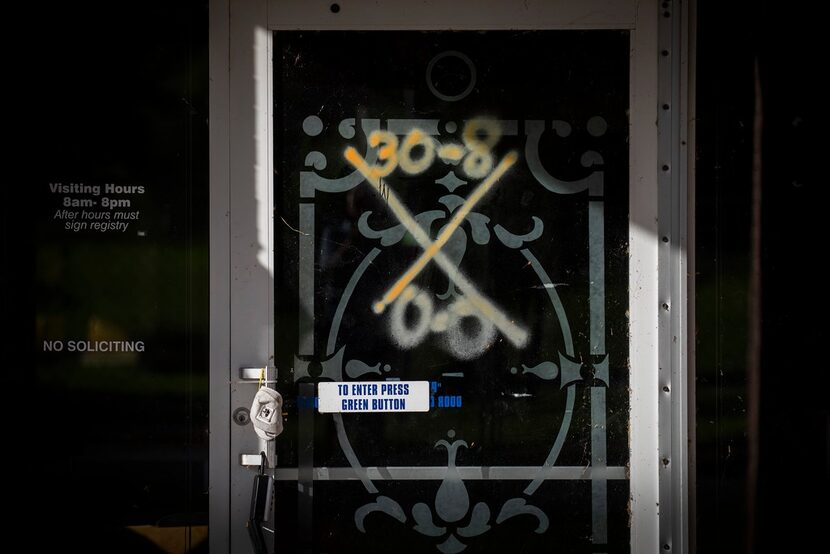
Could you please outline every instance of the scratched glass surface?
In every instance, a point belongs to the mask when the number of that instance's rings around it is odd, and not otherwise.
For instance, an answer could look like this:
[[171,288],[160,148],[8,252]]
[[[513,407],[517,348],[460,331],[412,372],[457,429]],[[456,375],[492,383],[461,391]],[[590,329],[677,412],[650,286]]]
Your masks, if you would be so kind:
[[[332,476],[313,482],[314,551],[337,551],[338,537],[387,552],[393,540],[397,551],[495,551],[518,540],[529,550],[555,541],[579,552],[606,543],[610,551],[627,551],[628,375],[628,120],[628,34],[619,31],[537,32],[280,32],[275,35],[276,306],[278,387],[286,397],[286,433],[277,444],[280,467],[349,468],[352,481]],[[312,397],[299,397],[299,384],[323,381],[383,381],[392,379],[431,381],[431,410],[425,413],[314,414]],[[308,519],[288,504],[285,521]],[[557,520],[568,521],[564,535]]]

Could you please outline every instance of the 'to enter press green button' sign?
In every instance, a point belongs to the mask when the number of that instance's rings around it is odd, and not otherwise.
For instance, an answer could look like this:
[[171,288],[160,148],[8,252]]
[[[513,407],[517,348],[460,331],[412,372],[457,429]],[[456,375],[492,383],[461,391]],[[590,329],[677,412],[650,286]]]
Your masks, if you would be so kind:
[[319,408],[319,413],[381,412],[429,412],[429,381],[383,381],[381,382],[322,382],[318,384]]

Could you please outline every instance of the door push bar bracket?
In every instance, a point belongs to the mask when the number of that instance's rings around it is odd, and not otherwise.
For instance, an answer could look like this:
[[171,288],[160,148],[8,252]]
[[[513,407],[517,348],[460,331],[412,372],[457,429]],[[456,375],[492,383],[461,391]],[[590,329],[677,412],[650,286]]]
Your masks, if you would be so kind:
[[240,454],[240,465],[247,467],[252,467],[261,468],[262,464],[262,456],[259,454]]
[[276,377],[276,367],[268,365],[270,366],[246,367],[239,367],[239,378],[241,382],[257,384],[262,379],[262,384],[273,384],[277,382]]

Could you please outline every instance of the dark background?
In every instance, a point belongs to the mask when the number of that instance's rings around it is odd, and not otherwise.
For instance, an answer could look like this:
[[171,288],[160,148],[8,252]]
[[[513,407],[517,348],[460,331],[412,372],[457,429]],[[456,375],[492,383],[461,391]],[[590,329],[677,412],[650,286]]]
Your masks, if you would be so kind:
[[700,2],[698,11],[697,110],[697,300],[697,552],[742,552],[747,546],[747,336],[749,256],[750,248],[754,63],[758,58],[763,96],[763,171],[761,243],[762,314],[760,450],[755,552],[783,552],[824,548],[825,539],[814,534],[827,523],[827,506],[820,501],[828,491],[830,419],[826,395],[828,379],[820,361],[827,332],[821,293],[825,281],[817,270],[825,251],[822,219],[828,197],[821,170],[821,134],[827,122],[827,106],[819,83],[821,36],[818,20],[792,5],[769,2]]
[[[27,8],[11,7],[5,20],[6,120],[12,122],[2,191],[4,348],[7,505],[15,515],[10,523],[15,539],[42,551],[52,544],[91,550],[152,551],[121,530],[124,525],[157,523],[176,513],[186,523],[203,521],[206,504],[204,469],[207,420],[205,397],[196,382],[207,375],[206,264],[197,253],[207,242],[207,3],[150,1],[138,5],[41,2]],[[823,216],[826,184],[821,178],[827,107],[818,79],[825,66],[819,16],[801,5],[743,2],[699,2],[697,73],[697,415],[697,543],[699,552],[740,552],[746,546],[746,346],[754,59],[759,55],[764,99],[764,157],[762,247],[763,318],[758,552],[821,550],[824,538],[815,534],[827,524],[828,416],[823,285]],[[83,395],[69,386],[45,382],[39,365],[36,318],[39,302],[37,221],[44,208],[37,205],[37,191],[57,175],[83,173],[86,179],[104,178],[123,170],[128,177],[176,183],[172,202],[191,207],[183,228],[165,227],[187,260],[169,285],[191,293],[190,300],[171,309],[182,315],[182,336],[169,342],[190,345],[173,356],[183,362],[183,388],[156,407],[106,391]],[[109,451],[109,439],[127,431],[103,426],[101,407],[124,405],[143,418],[143,425],[164,430],[164,440],[150,432],[130,439],[135,457],[119,459]],[[78,454],[92,444],[102,447],[94,461]],[[175,461],[159,462],[164,448],[179,452]]]
[[[36,551],[162,552],[127,526],[174,527],[194,551],[207,550],[194,526],[207,526],[208,458],[208,303],[207,212],[208,170],[207,47],[208,3],[148,1],[137,4],[46,2],[9,16],[5,48],[13,77],[5,81],[13,96],[6,114],[16,124],[3,192],[4,373],[12,380],[5,388],[11,411],[5,422],[13,430],[6,447],[9,468],[5,476],[14,494],[3,494],[11,509],[14,540]],[[145,186],[146,194],[129,196],[142,218],[125,233],[67,232],[52,217],[62,197],[49,193],[49,182]],[[145,341],[146,351],[133,356],[43,353],[42,340],[91,340],[95,324],[110,338]]]

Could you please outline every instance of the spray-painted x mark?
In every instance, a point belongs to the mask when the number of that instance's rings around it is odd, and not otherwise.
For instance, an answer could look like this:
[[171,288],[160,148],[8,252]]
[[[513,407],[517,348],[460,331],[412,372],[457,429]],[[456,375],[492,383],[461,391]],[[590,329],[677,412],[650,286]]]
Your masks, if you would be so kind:
[[519,156],[514,152],[509,152],[455,212],[453,217],[433,243],[427,233],[415,220],[393,191],[381,183],[380,177],[353,147],[347,147],[345,157],[364,177],[377,192],[382,194],[390,208],[424,251],[421,255],[373,307],[374,311],[379,314],[400,296],[429,262],[433,259],[481,316],[491,321],[514,346],[522,347],[528,339],[528,333],[514,323],[488,299],[479,292],[441,250],[449,240],[455,230],[464,220],[473,208],[517,160]]

